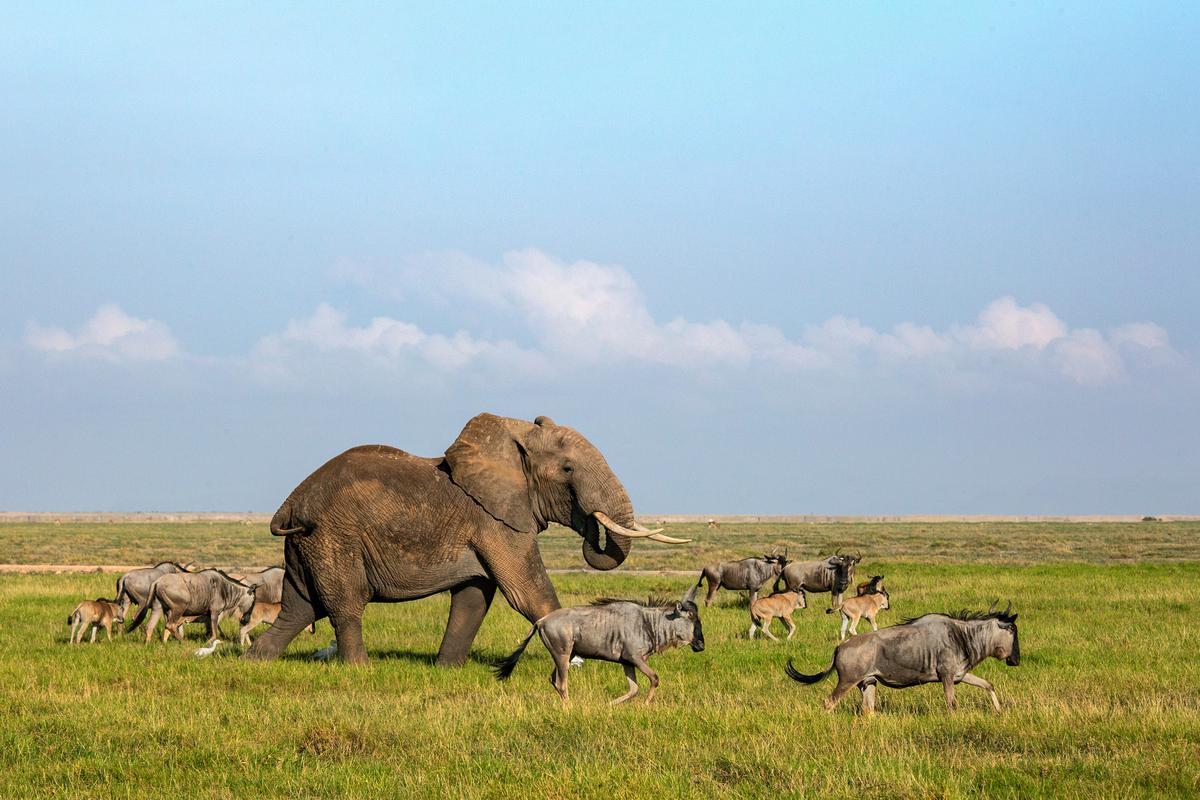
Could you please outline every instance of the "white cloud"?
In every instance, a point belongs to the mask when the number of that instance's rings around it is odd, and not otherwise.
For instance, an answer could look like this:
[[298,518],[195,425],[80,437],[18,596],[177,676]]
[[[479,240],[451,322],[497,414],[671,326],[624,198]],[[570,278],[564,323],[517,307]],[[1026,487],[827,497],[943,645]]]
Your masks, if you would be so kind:
[[109,304],[100,307],[90,319],[74,334],[57,327],[43,327],[35,323],[28,324],[25,341],[28,346],[38,351],[63,354],[74,353],[87,357],[116,361],[163,361],[180,355],[182,351],[178,341],[164,323],[151,319],[142,319],[128,315],[116,305]]

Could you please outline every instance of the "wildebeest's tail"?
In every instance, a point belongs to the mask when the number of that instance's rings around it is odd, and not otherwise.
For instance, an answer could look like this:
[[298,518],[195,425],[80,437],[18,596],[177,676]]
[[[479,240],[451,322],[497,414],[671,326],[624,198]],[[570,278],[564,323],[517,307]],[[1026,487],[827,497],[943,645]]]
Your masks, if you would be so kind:
[[79,617],[79,607],[77,606],[71,613],[68,617],[66,624],[73,627]]
[[495,675],[498,680],[507,680],[511,675],[529,643],[538,630],[538,624],[534,623],[528,635],[512,653],[496,665],[494,669]]
[[825,610],[825,614],[831,614],[841,609],[844,602],[844,598],[842,595],[838,595],[836,599],[831,603],[831,607]]
[[796,681],[807,684],[814,684],[826,678],[834,669],[834,662],[824,671],[815,675],[805,675],[794,668],[792,660],[789,659],[784,671],[791,678]]
[[125,630],[126,633],[131,632],[140,626],[149,610],[155,601],[156,597],[158,581],[156,580],[152,584],[147,594],[145,602],[140,606],[137,614],[133,620],[128,624]]

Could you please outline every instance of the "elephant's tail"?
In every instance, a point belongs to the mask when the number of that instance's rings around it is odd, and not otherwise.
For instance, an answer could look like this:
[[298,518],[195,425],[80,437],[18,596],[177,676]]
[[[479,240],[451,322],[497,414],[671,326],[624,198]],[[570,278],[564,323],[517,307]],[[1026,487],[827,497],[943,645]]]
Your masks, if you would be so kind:
[[517,648],[508,656],[496,665],[494,669],[495,675],[498,680],[507,680],[511,675],[532,638],[538,631],[539,627],[538,623],[534,623],[529,633]]
[[302,521],[296,520],[293,511],[294,506],[292,497],[289,497],[274,515],[270,523],[270,531],[273,536],[284,536],[308,533],[310,529]]
[[137,615],[127,626],[125,632],[130,633],[141,625],[147,613],[155,601],[158,583],[157,579],[151,586],[147,594],[145,602],[140,605]]

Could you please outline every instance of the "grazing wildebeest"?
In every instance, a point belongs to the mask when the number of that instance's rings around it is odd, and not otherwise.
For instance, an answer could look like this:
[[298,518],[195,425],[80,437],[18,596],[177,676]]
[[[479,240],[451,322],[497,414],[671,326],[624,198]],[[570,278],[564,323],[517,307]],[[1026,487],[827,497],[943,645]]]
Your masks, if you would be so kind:
[[786,591],[753,601],[750,606],[751,624],[748,634],[749,638],[753,639],[758,628],[771,640],[778,640],[769,630],[769,625],[774,618],[780,618],[788,631],[786,639],[791,640],[796,628],[791,616],[796,608],[806,608],[806,599],[803,591],[790,592]]
[[841,612],[842,620],[839,638],[839,643],[847,638],[847,629],[850,635],[857,635],[857,626],[861,618],[867,618],[873,630],[879,630],[875,618],[880,611],[890,608],[890,596],[882,584],[882,576],[877,576],[881,580],[872,582],[877,589],[844,600],[835,608]]
[[679,603],[652,599],[644,603],[607,598],[594,601],[591,605],[558,609],[535,622],[528,635],[515,651],[496,667],[496,677],[502,681],[509,677],[534,634],[537,632],[556,664],[549,680],[565,702],[568,698],[568,669],[572,655],[622,664],[629,688],[626,694],[612,701],[614,705],[630,699],[638,693],[635,668],[646,675],[650,683],[647,702],[652,702],[660,679],[646,661],[650,655],[678,645],[689,644],[696,653],[704,649],[703,631],[692,588]]
[[876,682],[895,689],[939,681],[943,684],[947,706],[952,712],[955,707],[955,684],[962,682],[987,690],[996,711],[1001,708],[992,683],[972,674],[970,670],[989,657],[1004,659],[1009,666],[1019,666],[1020,657],[1016,615],[1011,613],[1011,601],[1005,611],[972,612],[962,611],[951,614],[927,614],[894,626],[856,636],[837,646],[830,667],[815,676],[798,673],[789,659],[785,671],[793,680],[808,684],[819,682],[836,669],[839,683],[823,705],[829,711],[856,685],[862,692],[864,713],[874,713]]
[[116,587],[116,601],[120,607],[122,621],[126,615],[131,604],[144,606],[150,587],[154,581],[166,574],[188,572],[192,564],[182,566],[175,562],[163,561],[151,567],[136,569],[126,573],[117,580]]
[[840,603],[842,594],[853,580],[856,564],[861,560],[861,556],[837,554],[827,558],[814,561],[788,563],[775,583],[775,591],[785,588],[790,591],[801,590],[820,593],[831,592],[831,607],[825,613],[832,613],[832,604]]
[[88,628],[91,627],[90,643],[94,643],[97,631],[101,626],[105,629],[107,640],[111,642],[111,628],[113,623],[122,624],[123,620],[121,609],[115,600],[99,598],[95,600],[86,600],[79,603],[68,617],[67,623],[71,628],[70,643],[79,644]]
[[766,555],[729,562],[721,562],[704,567],[696,584],[697,588],[707,579],[709,583],[704,605],[709,606],[719,588],[749,591],[751,605],[757,599],[758,591],[773,578],[778,578],[788,563],[785,551],[783,555]]
[[253,607],[256,589],[232,578],[220,570],[211,568],[194,573],[175,573],[162,576],[153,583],[146,601],[128,627],[128,633],[140,625],[149,610],[153,609],[146,633],[146,643],[150,641],[159,619],[167,613],[163,641],[172,633],[179,639],[183,640],[182,625],[191,618],[207,619],[209,640],[218,637],[220,616],[234,611],[246,615]]

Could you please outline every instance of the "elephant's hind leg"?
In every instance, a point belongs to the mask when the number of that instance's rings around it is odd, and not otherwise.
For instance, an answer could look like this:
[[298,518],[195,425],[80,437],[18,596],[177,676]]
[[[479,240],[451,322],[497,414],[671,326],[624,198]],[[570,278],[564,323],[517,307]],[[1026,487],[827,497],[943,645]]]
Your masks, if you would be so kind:
[[436,663],[439,666],[461,666],[467,660],[472,643],[493,599],[496,587],[495,583],[484,579],[479,579],[460,586],[451,591],[451,603],[448,622],[439,650]]
[[301,595],[289,580],[285,579],[280,612],[276,620],[264,633],[254,640],[250,648],[245,654],[244,658],[265,660],[278,657],[298,633],[324,614],[319,614],[311,603]]

